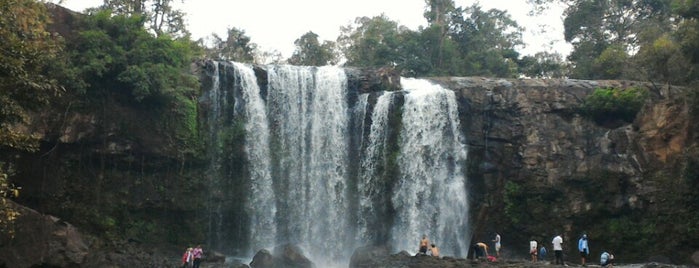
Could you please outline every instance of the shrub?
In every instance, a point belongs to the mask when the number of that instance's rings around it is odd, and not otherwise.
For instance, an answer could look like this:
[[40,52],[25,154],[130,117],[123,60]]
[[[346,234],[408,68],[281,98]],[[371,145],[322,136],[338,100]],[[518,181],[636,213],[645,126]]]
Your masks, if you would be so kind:
[[598,88],[586,98],[581,109],[582,114],[600,124],[606,124],[621,121],[629,123],[635,119],[636,115],[643,105],[648,95],[647,90],[634,87],[625,89],[607,88]]

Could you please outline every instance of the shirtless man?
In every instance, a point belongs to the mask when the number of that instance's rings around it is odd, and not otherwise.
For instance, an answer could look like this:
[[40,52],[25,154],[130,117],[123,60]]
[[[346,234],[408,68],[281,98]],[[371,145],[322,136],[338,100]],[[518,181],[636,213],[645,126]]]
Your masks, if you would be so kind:
[[419,251],[421,254],[426,255],[427,253],[429,242],[429,241],[426,235],[423,235],[423,237],[420,242]]
[[431,244],[431,246],[430,251],[432,256],[435,257],[440,257],[439,249],[437,248],[435,244]]

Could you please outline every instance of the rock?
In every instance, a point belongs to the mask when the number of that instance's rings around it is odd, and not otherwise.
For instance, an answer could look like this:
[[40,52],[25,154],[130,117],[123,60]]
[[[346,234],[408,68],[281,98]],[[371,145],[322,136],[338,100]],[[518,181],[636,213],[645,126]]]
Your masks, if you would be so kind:
[[250,265],[251,268],[270,268],[274,267],[274,258],[271,253],[267,250],[266,249],[262,249],[256,253],[251,262]]
[[374,260],[382,256],[386,256],[390,254],[390,249],[386,246],[368,246],[360,247],[356,249],[351,257],[349,267],[352,268],[366,268],[373,267]]
[[699,265],[699,251],[695,251],[692,255],[691,258],[693,262],[695,265]]
[[294,245],[288,244],[284,244],[286,245],[279,246],[274,249],[274,256],[276,261],[277,267],[283,267],[306,268],[311,268],[316,267],[303,253],[300,247]]
[[252,262],[250,263],[250,267],[255,268],[277,268],[281,267],[290,268],[314,268],[315,266],[303,253],[300,247],[290,244],[286,244],[274,248],[272,253],[265,249],[260,250],[253,258]]
[[226,259],[226,257],[223,253],[215,251],[209,251],[204,257],[202,261],[202,262],[219,263],[224,263]]
[[21,214],[15,222],[15,234],[14,238],[8,236],[7,232],[0,232],[0,267],[80,267],[88,254],[89,244],[88,240],[72,225],[52,216],[45,215],[17,204],[9,200],[6,200],[8,206]]

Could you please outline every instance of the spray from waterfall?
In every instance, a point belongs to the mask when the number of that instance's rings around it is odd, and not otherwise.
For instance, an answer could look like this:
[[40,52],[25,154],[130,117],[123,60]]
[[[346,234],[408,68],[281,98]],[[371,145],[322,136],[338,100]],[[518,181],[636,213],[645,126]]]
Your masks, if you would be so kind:
[[466,256],[468,249],[468,211],[466,181],[462,168],[466,159],[466,147],[460,134],[457,107],[454,92],[430,83],[426,80],[402,78],[401,83],[403,88],[408,91],[403,108],[403,122],[401,132],[401,151],[399,161],[401,168],[401,176],[395,187],[392,199],[397,215],[392,232],[394,246],[408,250],[417,249],[418,239],[424,234],[441,247],[443,255]]
[[275,220],[276,212],[275,196],[272,188],[269,130],[266,107],[260,95],[260,90],[253,69],[249,66],[239,63],[233,63],[235,68],[235,75],[239,78],[245,110],[246,121],[245,126],[245,150],[250,166],[250,182],[249,201],[246,205],[246,209],[250,218],[250,242],[252,251],[274,245],[276,237],[276,224]]
[[[317,267],[346,266],[353,251],[359,246],[370,244],[391,244],[395,251],[416,252],[419,239],[424,233],[441,248],[443,255],[465,257],[468,250],[469,229],[466,178],[463,172],[467,151],[460,130],[455,93],[423,80],[402,78],[403,91],[356,94],[356,101],[350,104],[349,83],[344,69],[337,67],[307,67],[284,65],[263,66],[267,74],[265,88],[258,84],[259,74],[249,65],[231,62],[228,69],[215,71],[212,89],[206,96],[211,102],[209,123],[211,127],[212,193],[209,204],[210,229],[214,246],[243,248],[253,255],[261,248],[270,249],[288,243],[300,246]],[[219,125],[223,126],[244,117],[244,137],[245,167],[236,178],[228,177],[231,163],[223,152]],[[244,194],[243,204],[228,203],[220,186]],[[231,185],[230,180],[243,180],[242,185]],[[237,241],[247,241],[247,245],[231,245]]]

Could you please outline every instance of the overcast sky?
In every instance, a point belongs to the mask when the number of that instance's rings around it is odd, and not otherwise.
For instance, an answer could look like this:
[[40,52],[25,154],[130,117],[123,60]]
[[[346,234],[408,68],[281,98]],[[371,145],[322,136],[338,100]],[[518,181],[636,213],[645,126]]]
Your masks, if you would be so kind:
[[[186,0],[182,5],[180,0],[173,0],[187,15],[188,28],[195,39],[206,37],[213,33],[225,37],[227,28],[235,27],[241,29],[263,50],[279,50],[285,57],[289,57],[295,49],[293,42],[308,31],[318,34],[320,39],[335,41],[341,27],[353,22],[355,18],[363,16],[372,17],[384,13],[392,20],[412,29],[427,25],[423,14],[425,7],[425,0]],[[567,56],[571,48],[563,40],[563,28],[559,9],[551,11],[547,14],[537,17],[527,16],[529,8],[525,0],[486,0],[479,2],[484,9],[496,8],[506,10],[520,25],[525,27],[524,38],[527,45],[520,53],[530,55],[540,51],[557,51]],[[65,0],[63,6],[76,11],[81,11],[89,7],[95,7],[101,4],[103,0]],[[478,1],[474,0],[454,0],[457,6],[467,7]],[[547,30],[545,34],[540,33],[542,29]]]

